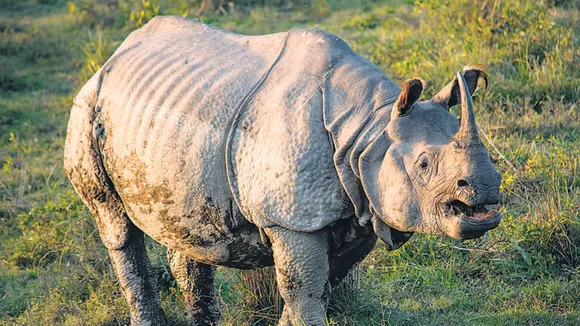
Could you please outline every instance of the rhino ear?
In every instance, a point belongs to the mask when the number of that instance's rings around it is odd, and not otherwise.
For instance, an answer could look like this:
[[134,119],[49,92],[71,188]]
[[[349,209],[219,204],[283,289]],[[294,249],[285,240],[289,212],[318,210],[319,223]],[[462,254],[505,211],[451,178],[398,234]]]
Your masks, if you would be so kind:
[[425,87],[425,83],[421,78],[416,78],[405,81],[402,85],[402,89],[397,101],[394,106],[397,110],[393,110],[392,116],[391,118],[393,119],[399,116],[403,116],[409,113],[413,105],[419,98],[421,94]]
[[[457,77],[456,77],[438,93],[433,97],[433,101],[440,104],[448,110],[455,105],[460,104],[460,91]],[[485,81],[485,88],[487,88],[489,84],[489,78],[485,65],[471,65],[463,67],[463,74],[469,89],[470,94],[473,94],[477,87],[480,77]]]

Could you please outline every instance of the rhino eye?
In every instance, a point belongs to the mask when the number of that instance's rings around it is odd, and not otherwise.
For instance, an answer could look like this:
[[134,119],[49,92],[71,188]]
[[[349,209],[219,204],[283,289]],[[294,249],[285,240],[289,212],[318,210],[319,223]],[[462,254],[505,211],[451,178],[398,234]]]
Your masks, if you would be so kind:
[[418,163],[419,168],[424,171],[428,168],[429,164],[429,160],[426,155],[423,154],[419,160]]

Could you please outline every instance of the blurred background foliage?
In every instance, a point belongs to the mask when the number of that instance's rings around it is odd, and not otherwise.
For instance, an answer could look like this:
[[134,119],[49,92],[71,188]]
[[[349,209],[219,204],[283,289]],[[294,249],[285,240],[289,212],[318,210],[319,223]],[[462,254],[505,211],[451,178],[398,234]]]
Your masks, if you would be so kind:
[[[578,170],[580,161],[580,2],[575,0],[440,0],[238,0],[18,0],[0,0],[0,211],[0,325],[128,325],[128,312],[92,218],[69,184],[62,168],[62,152],[71,99],[129,33],[157,15],[182,15],[238,33],[257,34],[285,31],[294,27],[321,28],[341,36],[356,52],[372,61],[397,81],[419,76],[429,81],[425,97],[433,95],[467,63],[486,63],[491,77],[491,87],[476,92],[475,104],[483,138],[495,163],[503,174],[501,209],[505,217],[500,227],[479,240],[462,241],[416,234],[403,248],[389,253],[381,243],[363,263],[362,291],[342,294],[334,299],[327,323],[334,325],[576,325],[580,324],[580,175]],[[281,305],[274,289],[270,270],[246,273],[219,268],[217,284],[222,301],[223,325],[266,325],[275,321]],[[164,308],[172,325],[186,325],[182,299],[165,263],[165,249],[149,240],[148,249],[156,271]],[[258,300],[257,292],[267,300]]]

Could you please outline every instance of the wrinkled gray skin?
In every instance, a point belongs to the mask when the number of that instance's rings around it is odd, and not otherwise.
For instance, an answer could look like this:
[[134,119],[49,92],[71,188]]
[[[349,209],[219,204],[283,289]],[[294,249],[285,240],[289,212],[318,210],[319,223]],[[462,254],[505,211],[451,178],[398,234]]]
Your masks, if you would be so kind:
[[[219,320],[219,307],[213,283],[215,265],[246,269],[275,265],[280,292],[286,304],[279,325],[303,324],[323,326],[325,310],[331,290],[373,247],[378,235],[392,250],[405,243],[413,232],[447,235],[458,239],[478,237],[499,224],[499,213],[487,211],[483,205],[497,203],[500,178],[491,163],[477,133],[470,97],[481,77],[487,82],[487,76],[481,68],[467,68],[431,100],[417,101],[423,89],[423,81],[415,79],[398,86],[377,67],[357,55],[338,37],[318,30],[299,30],[264,36],[240,36],[179,17],[158,17],[130,35],[102,68],[85,85],[75,99],[69,123],[65,151],[65,167],[70,180],[95,217],[130,309],[132,325],[164,325],[165,321],[143,240],[145,233],[169,248],[168,261],[185,298],[193,325],[212,325]],[[459,102],[463,106],[461,123],[447,110]]]

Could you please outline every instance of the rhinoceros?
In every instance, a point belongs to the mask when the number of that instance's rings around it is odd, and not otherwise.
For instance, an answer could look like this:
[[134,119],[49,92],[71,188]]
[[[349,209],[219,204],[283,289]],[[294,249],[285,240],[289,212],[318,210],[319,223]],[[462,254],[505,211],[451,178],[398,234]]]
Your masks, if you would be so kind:
[[[100,70],[84,86],[74,100],[66,139],[64,167],[75,189],[93,214],[130,310],[132,325],[162,325],[166,323],[144,242],[144,233],[168,248],[169,265],[184,296],[190,320],[195,325],[211,325],[219,322],[219,302],[213,284],[216,265],[248,270],[274,264],[280,293],[285,303],[279,325],[323,325],[331,288],[371,251],[379,237],[391,251],[399,247],[415,232],[444,235],[459,239],[477,238],[498,225],[501,215],[485,206],[498,203],[500,179],[478,134],[471,98],[481,79],[487,87],[488,75],[481,65],[468,66],[430,100],[418,101],[426,83],[417,78],[398,84],[335,35],[316,29],[293,29],[288,32],[259,36],[238,35],[181,17],[157,17],[130,34]],[[461,103],[461,119],[448,111]]]

